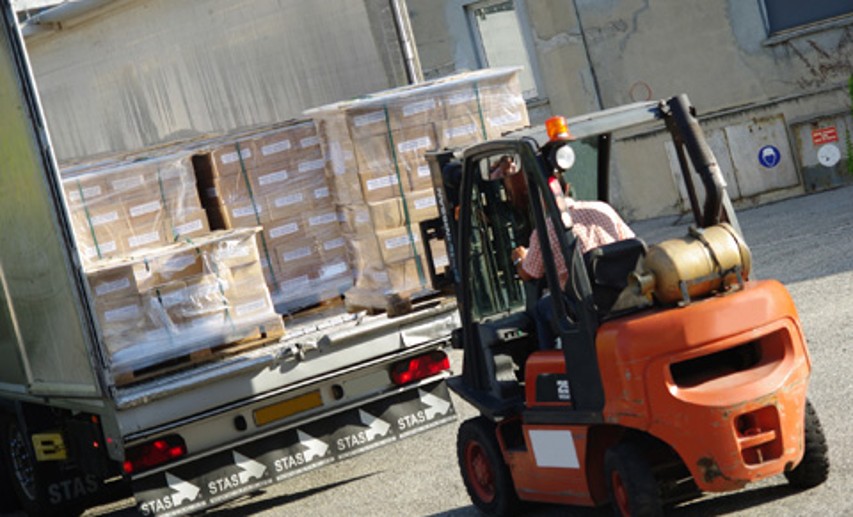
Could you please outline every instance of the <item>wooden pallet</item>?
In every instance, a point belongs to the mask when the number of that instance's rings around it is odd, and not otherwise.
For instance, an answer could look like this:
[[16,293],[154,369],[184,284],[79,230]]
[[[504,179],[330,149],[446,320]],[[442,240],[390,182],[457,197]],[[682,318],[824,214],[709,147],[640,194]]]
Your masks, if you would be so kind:
[[113,379],[117,387],[124,387],[191,368],[206,363],[240,354],[244,352],[262,347],[279,340],[284,334],[284,325],[274,325],[260,326],[251,336],[235,341],[210,347],[206,347],[138,369],[113,369]]
[[402,293],[392,293],[386,294],[380,297],[374,296],[363,298],[358,296],[354,297],[346,297],[345,302],[346,308],[348,312],[365,312],[371,315],[385,313],[390,317],[394,317],[404,315],[412,312],[414,304],[422,300],[425,300],[436,295],[437,291],[427,290]]

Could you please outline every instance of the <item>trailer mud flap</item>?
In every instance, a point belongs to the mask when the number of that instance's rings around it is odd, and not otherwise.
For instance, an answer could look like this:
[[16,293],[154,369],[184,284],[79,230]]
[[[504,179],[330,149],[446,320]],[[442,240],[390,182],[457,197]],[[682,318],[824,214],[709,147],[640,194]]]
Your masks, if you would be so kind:
[[415,389],[316,421],[310,422],[202,459],[134,480],[133,488],[140,513],[147,516],[177,516],[200,511],[292,477],[374,449],[453,421],[457,416],[444,380]]

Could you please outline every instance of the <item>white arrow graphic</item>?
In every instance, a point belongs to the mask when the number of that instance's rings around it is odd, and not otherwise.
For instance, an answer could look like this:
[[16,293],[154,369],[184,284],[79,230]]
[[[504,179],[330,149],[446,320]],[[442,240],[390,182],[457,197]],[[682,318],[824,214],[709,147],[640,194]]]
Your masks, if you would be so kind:
[[390,424],[362,410],[359,410],[360,420],[364,425],[368,426],[368,430],[365,433],[367,439],[371,441],[378,436],[385,436],[390,428]]
[[236,466],[243,470],[239,474],[240,483],[243,484],[247,483],[250,479],[261,479],[268,467],[235,451],[232,451]]
[[298,438],[301,444],[302,445],[308,448],[304,455],[306,462],[310,461],[316,458],[325,456],[329,446],[325,443],[307,434],[300,430],[297,430]]
[[444,415],[447,413],[450,407],[450,402],[443,399],[432,394],[419,389],[419,396],[421,401],[429,407],[425,410],[425,414],[428,419],[432,419],[439,414]]
[[170,488],[176,492],[171,495],[173,508],[185,502],[191,502],[196,499],[200,491],[199,487],[198,487],[175,476],[167,472],[166,477],[167,483]]

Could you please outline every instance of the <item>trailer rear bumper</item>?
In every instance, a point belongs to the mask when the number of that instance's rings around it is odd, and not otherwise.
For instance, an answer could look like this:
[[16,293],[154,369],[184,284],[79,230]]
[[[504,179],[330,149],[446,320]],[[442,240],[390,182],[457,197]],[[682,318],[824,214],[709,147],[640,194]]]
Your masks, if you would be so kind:
[[131,480],[140,514],[152,516],[182,515],[203,510],[301,474],[357,455],[454,421],[457,416],[445,382],[442,378],[423,384],[417,384],[400,390],[392,395],[312,421],[306,421],[282,428],[271,434],[201,457],[194,457],[151,472],[145,472]]

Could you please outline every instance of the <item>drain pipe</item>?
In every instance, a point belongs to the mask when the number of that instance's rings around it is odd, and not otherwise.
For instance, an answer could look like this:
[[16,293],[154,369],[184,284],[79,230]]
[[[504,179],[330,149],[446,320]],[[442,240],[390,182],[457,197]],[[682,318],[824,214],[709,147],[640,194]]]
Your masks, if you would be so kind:
[[393,12],[398,40],[404,59],[407,78],[409,84],[415,84],[423,82],[423,75],[412,29],[405,0],[390,0],[391,7]]

